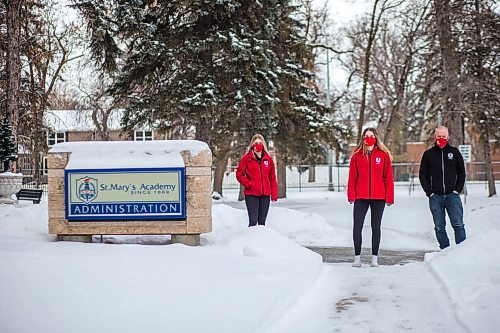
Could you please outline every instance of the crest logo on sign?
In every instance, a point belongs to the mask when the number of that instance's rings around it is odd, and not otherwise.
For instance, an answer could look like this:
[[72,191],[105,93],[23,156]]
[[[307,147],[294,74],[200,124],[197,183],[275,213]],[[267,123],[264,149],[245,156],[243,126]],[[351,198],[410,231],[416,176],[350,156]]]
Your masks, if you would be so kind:
[[448,159],[451,160],[452,160],[454,155],[452,154],[454,153],[448,153]]
[[380,157],[376,157],[375,161],[378,166],[381,162],[381,158]]
[[76,192],[77,197],[85,203],[89,203],[94,200],[97,196],[98,192],[98,180],[94,178],[88,177],[87,176],[76,180],[77,194]]

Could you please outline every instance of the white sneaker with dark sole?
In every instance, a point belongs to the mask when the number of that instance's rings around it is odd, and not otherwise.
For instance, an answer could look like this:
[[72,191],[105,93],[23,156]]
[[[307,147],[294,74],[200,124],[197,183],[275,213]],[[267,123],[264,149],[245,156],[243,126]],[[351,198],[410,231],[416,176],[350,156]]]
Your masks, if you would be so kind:
[[359,256],[356,256],[352,265],[352,267],[355,267],[360,268],[361,266],[361,260]]

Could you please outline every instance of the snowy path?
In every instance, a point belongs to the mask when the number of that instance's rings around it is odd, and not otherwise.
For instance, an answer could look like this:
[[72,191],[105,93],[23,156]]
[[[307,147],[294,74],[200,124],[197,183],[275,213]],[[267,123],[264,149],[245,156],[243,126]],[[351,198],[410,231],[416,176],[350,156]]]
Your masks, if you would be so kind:
[[360,269],[353,268],[348,264],[326,264],[319,279],[269,333],[332,332],[346,332],[350,333],[363,332],[440,332],[465,332],[456,319],[450,302],[443,287],[436,281],[424,263],[414,263],[401,266],[381,266],[376,269],[364,266]]

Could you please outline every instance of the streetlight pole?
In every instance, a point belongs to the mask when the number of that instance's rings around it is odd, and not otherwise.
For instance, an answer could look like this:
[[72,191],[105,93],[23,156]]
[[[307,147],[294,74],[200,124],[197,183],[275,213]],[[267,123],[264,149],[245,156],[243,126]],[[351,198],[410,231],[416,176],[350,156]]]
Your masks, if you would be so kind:
[[[332,177],[333,169],[333,151],[331,147],[331,145],[328,149],[328,190],[330,191],[334,191],[333,180],[333,175]],[[329,65],[330,61],[329,56],[329,51],[330,50],[326,49],[326,57],[327,75],[326,73],[327,79],[327,86],[326,105],[329,111],[330,111],[331,106],[330,95],[330,88]]]

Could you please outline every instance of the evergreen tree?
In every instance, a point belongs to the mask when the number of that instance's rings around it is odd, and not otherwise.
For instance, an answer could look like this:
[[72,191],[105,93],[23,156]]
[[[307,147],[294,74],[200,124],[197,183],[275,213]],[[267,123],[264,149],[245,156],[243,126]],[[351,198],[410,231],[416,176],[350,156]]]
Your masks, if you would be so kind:
[[0,159],[3,170],[5,170],[4,166],[8,161],[13,160],[17,158],[16,151],[15,142],[14,138],[12,134],[12,127],[8,118],[9,117],[5,117],[0,125]]
[[[107,69],[119,68],[116,82],[109,91],[116,97],[129,102],[124,124],[127,130],[139,125],[148,124],[165,131],[176,125],[194,126],[197,139],[205,141],[213,148],[235,132],[241,131],[248,135],[256,131],[269,133],[273,122],[272,107],[277,101],[277,77],[273,71],[275,62],[270,45],[274,33],[270,5],[273,1],[254,2],[242,1],[189,1],[174,1],[153,3],[122,0],[117,0],[105,11],[99,1],[76,1],[76,5],[87,18],[91,30],[93,55]],[[116,63],[117,47],[116,37],[125,41],[123,64]],[[105,40],[98,36],[109,36]]]

